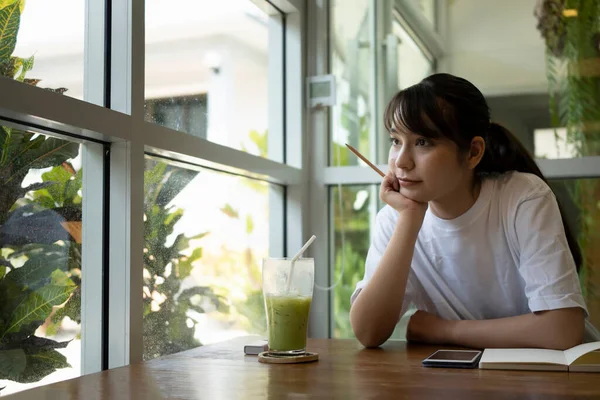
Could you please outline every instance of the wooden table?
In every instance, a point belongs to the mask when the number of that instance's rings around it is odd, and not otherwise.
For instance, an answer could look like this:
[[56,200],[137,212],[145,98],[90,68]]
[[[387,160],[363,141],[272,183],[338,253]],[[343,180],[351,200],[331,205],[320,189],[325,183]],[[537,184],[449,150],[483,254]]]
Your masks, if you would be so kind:
[[259,363],[256,357],[243,355],[243,344],[248,342],[247,337],[216,345],[206,346],[159,359],[107,371],[18,393],[5,399],[87,399],[214,399],[290,399],[323,398],[343,399],[406,398],[426,399],[431,398],[454,399],[513,399],[517,398],[548,399],[600,398],[600,374],[586,373],[471,370],[432,368],[421,367],[421,360],[438,348],[395,342],[388,343],[381,349],[363,349],[355,340],[336,340],[314,339],[309,341],[309,350],[319,352],[319,362],[290,365],[270,365]]

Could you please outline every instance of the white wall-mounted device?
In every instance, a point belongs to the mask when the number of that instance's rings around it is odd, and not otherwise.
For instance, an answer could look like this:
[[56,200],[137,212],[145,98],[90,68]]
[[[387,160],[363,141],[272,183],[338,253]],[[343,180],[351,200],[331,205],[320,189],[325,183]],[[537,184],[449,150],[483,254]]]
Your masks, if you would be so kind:
[[330,75],[324,75],[308,77],[307,80],[307,98],[310,108],[317,108],[329,106],[334,106],[336,101],[336,96],[335,77],[331,73]]

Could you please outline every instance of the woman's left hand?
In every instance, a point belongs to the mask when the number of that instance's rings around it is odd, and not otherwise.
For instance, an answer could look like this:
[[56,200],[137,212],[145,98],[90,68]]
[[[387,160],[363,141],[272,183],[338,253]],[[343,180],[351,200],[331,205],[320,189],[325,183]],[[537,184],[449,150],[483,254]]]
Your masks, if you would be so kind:
[[433,344],[452,344],[452,339],[451,334],[453,321],[443,319],[433,314],[424,311],[418,310],[410,319],[408,324],[406,337],[408,341],[412,341],[417,342]]

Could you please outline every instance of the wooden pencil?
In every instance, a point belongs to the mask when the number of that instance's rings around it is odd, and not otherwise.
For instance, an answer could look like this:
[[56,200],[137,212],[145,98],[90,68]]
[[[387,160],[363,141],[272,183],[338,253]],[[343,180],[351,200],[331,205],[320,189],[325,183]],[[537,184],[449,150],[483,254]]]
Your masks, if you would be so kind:
[[385,177],[385,174],[378,168],[352,146],[348,144],[345,145],[349,148],[350,152],[351,151],[368,165],[376,172],[382,177]]

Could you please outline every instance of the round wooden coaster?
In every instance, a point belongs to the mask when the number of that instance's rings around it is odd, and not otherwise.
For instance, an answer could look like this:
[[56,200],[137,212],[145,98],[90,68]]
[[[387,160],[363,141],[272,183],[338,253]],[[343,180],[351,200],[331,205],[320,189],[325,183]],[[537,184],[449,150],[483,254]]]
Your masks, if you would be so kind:
[[271,354],[267,351],[265,352],[261,352],[258,356],[258,361],[262,363],[281,364],[286,364],[303,363],[317,361],[319,357],[317,353],[307,352],[303,355],[289,356],[284,356]]

